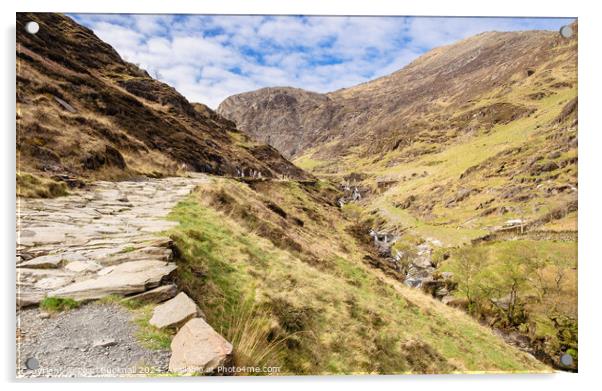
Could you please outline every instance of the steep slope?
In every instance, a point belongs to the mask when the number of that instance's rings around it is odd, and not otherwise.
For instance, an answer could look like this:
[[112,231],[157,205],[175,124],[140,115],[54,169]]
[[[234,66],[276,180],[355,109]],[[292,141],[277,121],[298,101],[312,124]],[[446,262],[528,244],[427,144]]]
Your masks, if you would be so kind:
[[[430,51],[396,73],[358,86],[323,95],[306,93],[292,88],[264,89],[227,98],[217,111],[238,124],[239,128],[262,140],[278,145],[280,138],[288,138],[282,153],[292,156],[296,164],[321,177],[339,182],[345,188],[358,190],[362,198],[353,204],[349,195],[341,200],[345,212],[360,219],[371,218],[373,228],[396,242],[387,249],[391,268],[402,273],[407,285],[420,286],[449,303],[462,306],[474,316],[515,337],[545,361],[555,366],[565,351],[577,358],[577,142],[577,35],[567,40],[555,32],[530,31],[505,33],[485,33]],[[438,280],[446,270],[454,273],[452,285]],[[299,125],[294,133],[288,124]]]
[[[144,71],[134,65],[123,61],[113,48],[96,37],[92,31],[59,14],[17,14],[17,156],[21,184],[32,178],[25,173],[55,178],[75,177],[75,178],[122,178],[136,175],[171,175],[188,170],[235,176],[239,170],[261,172],[264,177],[287,176],[302,178],[308,176],[283,158],[275,149],[249,140],[250,139],[236,130],[235,125],[201,104],[192,105],[174,89],[153,79]],[[25,24],[33,20],[40,25],[39,33],[30,34],[25,31]],[[69,179],[72,185],[77,183],[74,178]]]
[[254,138],[272,145],[286,156],[291,157],[299,154],[315,145],[321,136],[328,136],[331,128],[336,126],[337,120],[332,117],[341,109],[340,105],[326,95],[288,87],[272,87],[232,96],[220,104],[217,111],[221,114],[240,124],[242,130]]
[[[326,182],[254,181],[247,184],[230,179],[214,178],[212,184],[203,186],[173,210],[172,219],[181,223],[171,234],[178,248],[178,285],[199,302],[210,323],[234,343],[237,366],[280,367],[280,374],[380,374],[477,372],[481,373],[546,371],[550,370],[530,356],[507,344],[489,329],[455,308],[450,308],[417,290],[404,286],[393,273],[384,273],[370,266],[378,258],[369,246],[355,240],[356,222],[344,219],[335,203],[340,192]],[[254,319],[243,328],[239,319]],[[264,349],[266,339],[271,342],[272,349]],[[268,350],[268,355],[257,354]]]
[[[292,88],[268,88],[229,97],[218,108],[217,112],[237,123],[240,129],[263,141],[269,142],[288,156],[299,157],[312,150],[314,158],[327,162],[348,155],[371,156],[401,149],[422,137],[438,143],[449,142],[458,136],[474,130],[470,122],[471,109],[486,110],[481,114],[489,124],[505,122],[527,115],[531,110],[530,106],[545,95],[549,95],[575,84],[576,39],[566,40],[554,32],[529,31],[502,33],[483,33],[451,45],[432,50],[399,71],[388,76],[353,87],[326,94],[318,94]],[[536,90],[524,96],[521,102],[507,102],[509,92],[519,87]],[[482,107],[484,97],[500,104]],[[291,140],[291,145],[284,144],[282,140]],[[370,139],[371,143],[365,143],[366,137]]]

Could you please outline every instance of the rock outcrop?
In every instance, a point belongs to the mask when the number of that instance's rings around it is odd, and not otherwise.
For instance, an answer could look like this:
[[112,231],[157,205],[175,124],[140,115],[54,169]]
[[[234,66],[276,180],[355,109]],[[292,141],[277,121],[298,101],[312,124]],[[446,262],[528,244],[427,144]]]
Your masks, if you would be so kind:
[[284,154],[287,158],[295,156],[315,144],[316,140],[320,138],[333,120],[332,113],[340,109],[339,104],[326,95],[295,88],[283,87],[270,87],[255,91],[232,96],[228,98],[219,105],[217,112],[221,115],[234,121],[243,131],[257,140],[268,143]]

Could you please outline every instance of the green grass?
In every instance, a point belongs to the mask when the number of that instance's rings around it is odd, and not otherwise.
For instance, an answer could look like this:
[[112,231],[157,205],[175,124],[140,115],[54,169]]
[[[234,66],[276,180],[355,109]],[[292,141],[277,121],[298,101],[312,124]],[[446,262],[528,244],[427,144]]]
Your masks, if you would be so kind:
[[172,331],[165,329],[166,330],[159,329],[151,325],[149,322],[152,316],[155,305],[150,304],[138,308],[134,311],[135,315],[135,322],[138,327],[136,334],[136,339],[146,348],[154,350],[169,350],[173,336]]
[[122,306],[130,310],[135,310],[140,308],[144,306],[145,304],[138,301],[134,299],[128,298],[118,295],[113,294],[104,297],[98,300],[99,303],[104,304],[114,304]]
[[45,297],[40,303],[40,308],[45,311],[50,312],[60,312],[74,309],[79,307],[80,303],[74,300],[69,298],[53,297]]
[[483,229],[472,229],[451,225],[437,225],[426,222],[413,216],[409,211],[397,208],[385,201],[380,203],[380,215],[390,224],[397,226],[401,229],[405,229],[409,228],[411,232],[422,238],[429,238],[439,240],[446,246],[457,246],[467,244],[472,240],[485,235],[489,232]]
[[171,341],[173,337],[173,330],[164,330],[156,328],[149,323],[156,305],[154,304],[145,304],[133,299],[128,298],[118,295],[108,295],[99,300],[98,303],[103,304],[118,305],[124,307],[132,313],[137,329],[135,336],[138,341],[145,347],[152,350],[166,350],[170,349]]
[[[232,320],[240,317],[242,303],[249,302],[260,314],[261,324],[269,327],[269,333],[258,333],[264,337],[250,339],[264,343],[282,340],[282,350],[266,360],[282,367],[281,374],[401,373],[484,372],[547,370],[544,366],[515,350],[469,317],[395,281],[368,266],[363,259],[363,251],[346,231],[347,225],[335,211],[316,203],[298,186],[277,183],[265,192],[279,205],[285,206],[287,213],[299,213],[291,208],[297,206],[321,215],[329,225],[302,215],[305,224],[296,235],[314,256],[280,247],[245,223],[235,212],[240,206],[228,204],[221,213],[209,205],[216,190],[199,190],[174,208],[169,218],[181,222],[171,233],[179,252],[178,277],[180,286],[196,300],[207,316],[208,323],[225,335],[235,335],[232,329],[241,329]],[[243,210],[258,213],[259,205],[263,205],[262,196],[247,187],[228,181],[221,181],[235,202],[243,202]],[[281,221],[279,216],[260,214],[263,220]]]
[[315,159],[311,157],[311,154],[306,154],[294,160],[294,164],[301,168],[305,170],[311,171],[329,162],[326,161]]
[[119,253],[127,253],[135,251],[137,249],[133,246],[127,246],[123,248]]

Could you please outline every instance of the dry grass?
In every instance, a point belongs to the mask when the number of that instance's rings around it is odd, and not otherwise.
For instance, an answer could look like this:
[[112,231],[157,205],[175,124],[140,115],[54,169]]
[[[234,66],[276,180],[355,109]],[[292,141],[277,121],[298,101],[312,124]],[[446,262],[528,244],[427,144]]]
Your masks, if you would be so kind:
[[[273,335],[273,326],[267,313],[261,310],[249,300],[244,300],[237,305],[233,310],[226,321],[228,325],[222,332],[223,336],[234,345],[232,366],[240,368],[251,367],[270,367],[275,366],[280,362],[286,338],[278,338]],[[240,372],[244,374],[249,372]]]
[[[347,231],[349,223],[342,219],[339,211],[318,201],[320,192],[313,194],[297,184],[273,183],[257,191],[233,181],[219,180],[217,184],[201,188],[173,211],[172,218],[181,223],[172,235],[179,250],[179,284],[197,300],[212,326],[237,341],[240,362],[250,362],[269,356],[282,368],[282,374],[407,373],[546,371],[546,367],[509,346],[471,318],[395,281],[367,265],[364,251]],[[288,214],[304,220],[303,228],[297,225],[293,235],[303,248],[301,252],[280,245],[261,230],[255,230],[233,210],[242,199],[249,213],[259,212],[262,219],[275,226],[291,223],[263,204],[264,193]],[[233,197],[226,206],[216,211],[215,196],[221,194],[220,187]],[[255,316],[239,305],[252,297]],[[281,340],[275,349],[268,344]]]
[[35,198],[53,198],[68,195],[67,185],[63,182],[60,182],[26,173],[16,173],[16,193],[18,197]]

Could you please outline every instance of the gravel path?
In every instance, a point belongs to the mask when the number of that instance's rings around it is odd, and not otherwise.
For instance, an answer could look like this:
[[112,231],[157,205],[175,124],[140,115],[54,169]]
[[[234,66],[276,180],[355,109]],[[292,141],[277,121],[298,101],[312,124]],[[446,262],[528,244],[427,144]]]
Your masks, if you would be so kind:
[[[167,372],[170,354],[169,350],[150,350],[145,348],[136,340],[137,326],[133,321],[133,314],[126,309],[114,304],[92,304],[49,316],[38,309],[28,309],[21,311],[18,327],[17,372],[20,377],[75,377],[98,376],[131,376]],[[27,368],[28,364],[34,369]]]

